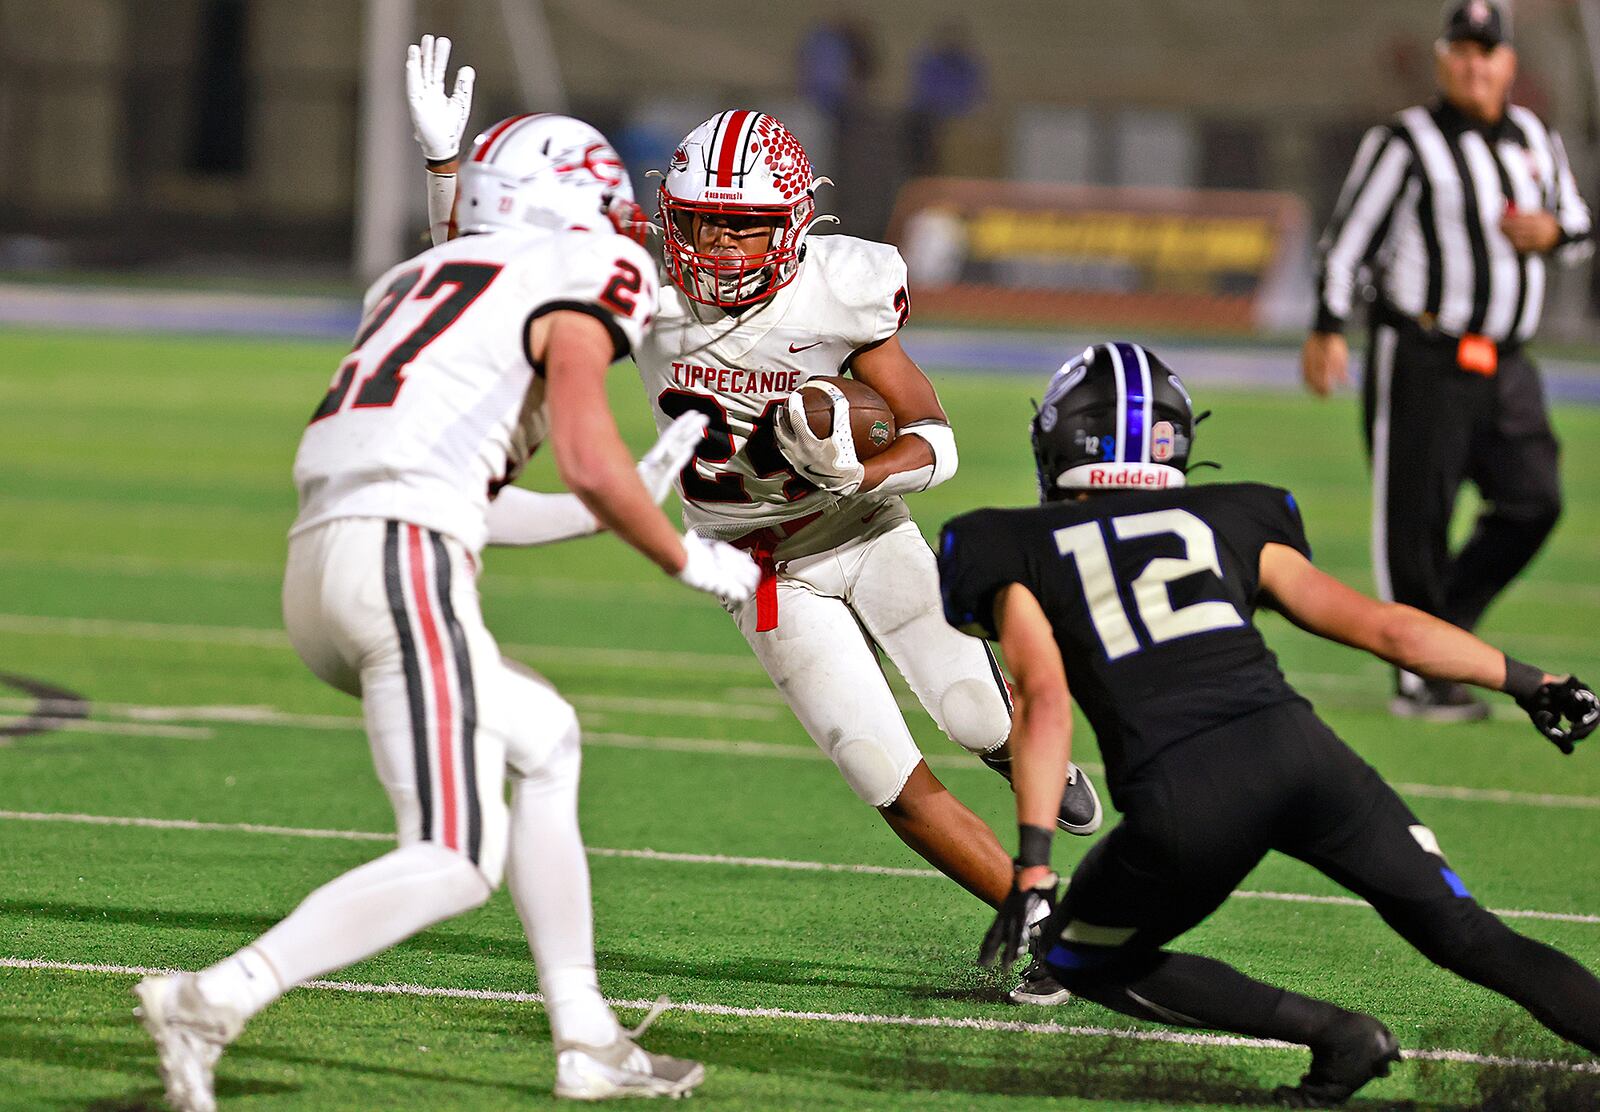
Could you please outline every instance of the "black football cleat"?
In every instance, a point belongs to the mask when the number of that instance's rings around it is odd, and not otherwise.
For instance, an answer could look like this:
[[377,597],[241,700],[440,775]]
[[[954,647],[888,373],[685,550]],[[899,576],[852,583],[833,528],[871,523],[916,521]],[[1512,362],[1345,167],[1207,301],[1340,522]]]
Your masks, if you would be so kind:
[[[1073,835],[1086,836],[1095,833],[1103,823],[1103,808],[1096,789],[1086,773],[1073,764],[1069,764],[1068,777],[1058,812],[1057,827]],[[1009,784],[1012,779],[1011,758],[982,754],[980,759],[985,765],[1002,776]]]
[[1089,776],[1074,764],[1069,764],[1068,778],[1058,812],[1057,824],[1060,829],[1077,836],[1091,835],[1100,829],[1104,817],[1102,805],[1097,792]]
[[1007,999],[1013,1004],[1048,1006],[1063,1004],[1071,999],[1071,993],[1059,983],[1044,962],[1035,957],[1021,975],[1020,983],[1007,993]]
[[1436,723],[1453,723],[1479,721],[1490,717],[1491,710],[1488,704],[1474,694],[1466,685],[1447,681],[1426,680],[1417,685],[1402,689],[1389,703],[1390,713],[1396,716]]
[[1325,1041],[1312,1047],[1311,1067],[1297,1086],[1280,1086],[1273,1094],[1279,1104],[1292,1108],[1328,1108],[1340,1106],[1369,1081],[1389,1075],[1393,1064],[1402,1059],[1398,1041],[1386,1027],[1372,1016],[1351,1012],[1332,1026]]

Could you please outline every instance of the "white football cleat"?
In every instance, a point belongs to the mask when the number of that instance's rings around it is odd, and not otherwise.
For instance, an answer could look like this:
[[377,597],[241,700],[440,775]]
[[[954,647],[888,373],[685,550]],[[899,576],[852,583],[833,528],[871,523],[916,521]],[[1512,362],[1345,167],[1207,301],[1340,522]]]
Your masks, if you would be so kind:
[[558,1098],[592,1101],[625,1098],[666,1096],[675,1099],[685,1096],[704,1080],[705,1070],[700,1062],[649,1053],[634,1042],[669,1005],[668,997],[662,996],[635,1028],[621,1032],[613,1043],[606,1046],[566,1043],[557,1046],[557,1077],[554,1092]]
[[134,1012],[156,1043],[168,1103],[179,1112],[215,1112],[213,1069],[223,1050],[243,1029],[245,1018],[238,1010],[213,1004],[200,994],[196,974],[145,976],[133,990],[140,1002]]

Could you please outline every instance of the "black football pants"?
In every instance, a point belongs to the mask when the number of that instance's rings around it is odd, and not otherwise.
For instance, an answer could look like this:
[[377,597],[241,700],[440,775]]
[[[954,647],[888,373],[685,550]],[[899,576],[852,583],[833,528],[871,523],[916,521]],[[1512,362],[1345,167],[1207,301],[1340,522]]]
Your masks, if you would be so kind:
[[1066,988],[1115,1010],[1146,1019],[1310,1044],[1344,1012],[1333,1006],[1252,979],[1220,962],[1162,948],[1214,912],[1271,849],[1302,860],[1369,902],[1384,920],[1431,961],[1515,1000],[1559,1035],[1600,1054],[1600,981],[1568,956],[1510,930],[1472,898],[1426,829],[1382,778],[1328,729],[1304,703],[1273,706],[1173,746],[1144,766],[1117,792],[1124,819],[1084,857],[1040,938],[1039,953]]
[[[1426,333],[1411,321],[1385,316],[1373,327],[1364,386],[1364,417],[1373,478],[1372,550],[1379,596],[1414,606],[1471,630],[1494,598],[1533,559],[1561,512],[1557,442],[1552,431],[1538,371],[1522,349],[1501,350],[1497,372],[1489,377],[1458,368],[1455,339]],[[1447,531],[1462,481],[1474,482],[1485,503],[1471,538],[1457,554],[1450,554]]]

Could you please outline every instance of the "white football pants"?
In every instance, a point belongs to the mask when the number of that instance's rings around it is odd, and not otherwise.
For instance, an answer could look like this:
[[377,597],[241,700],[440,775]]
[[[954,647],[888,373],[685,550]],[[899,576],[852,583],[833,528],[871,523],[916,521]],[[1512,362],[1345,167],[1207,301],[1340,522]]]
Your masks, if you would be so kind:
[[1011,727],[1009,695],[986,643],[957,632],[944,620],[936,559],[901,501],[894,499],[824,518],[776,548],[778,609],[776,629],[759,633],[754,599],[731,610],[742,633],[803,726],[863,801],[877,808],[895,802],[922,755],[896,703],[877,656],[878,648],[890,659],[943,732],[963,748],[981,755],[1005,743]]
[[[610,1043],[619,1029],[598,991],[594,968],[589,873],[577,821],[579,737],[576,713],[546,682],[503,659],[481,616],[472,557],[455,539],[403,522],[351,518],[334,520],[291,538],[284,588],[285,625],[296,651],[320,679],[362,699],[372,756],[396,814],[399,848],[324,885],[250,948],[268,960],[283,989],[379,952],[423,928],[484,903],[506,870],[509,840],[512,895],[533,949],[557,1042]],[[506,775],[513,780],[513,806],[505,804]]]

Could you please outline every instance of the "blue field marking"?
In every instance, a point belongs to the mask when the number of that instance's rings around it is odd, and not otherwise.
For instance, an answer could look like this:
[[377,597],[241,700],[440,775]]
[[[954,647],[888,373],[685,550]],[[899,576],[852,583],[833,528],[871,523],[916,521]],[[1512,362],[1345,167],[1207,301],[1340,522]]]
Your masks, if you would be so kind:
[[[1072,330],[1059,333],[996,331],[925,326],[909,326],[902,334],[903,343],[913,359],[929,372],[948,372],[1037,375],[1042,384],[1054,370],[1087,347],[1116,337],[1112,330],[1098,334]],[[1302,392],[1298,345],[1167,341],[1146,344],[1190,385],[1243,387],[1290,392]],[[1600,406],[1600,363],[1539,357],[1536,345],[1532,350],[1553,400]],[[1351,358],[1353,379],[1358,386],[1363,362],[1363,341],[1353,336]]]

